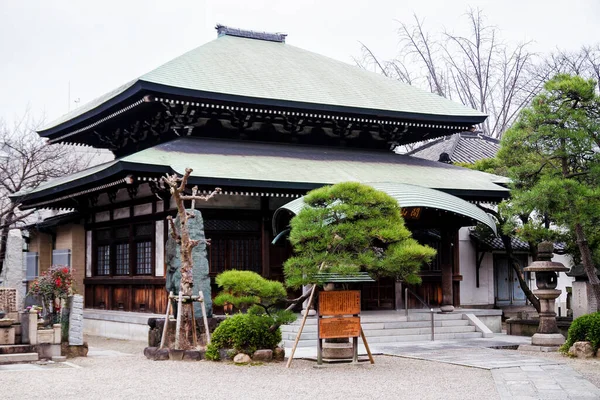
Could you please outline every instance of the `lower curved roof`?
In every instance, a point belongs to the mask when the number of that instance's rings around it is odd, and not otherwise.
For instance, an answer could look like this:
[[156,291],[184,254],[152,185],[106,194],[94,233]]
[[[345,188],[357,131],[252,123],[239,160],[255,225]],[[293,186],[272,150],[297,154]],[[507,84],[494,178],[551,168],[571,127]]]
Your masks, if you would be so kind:
[[[497,235],[496,225],[494,220],[491,216],[475,205],[453,195],[437,190],[414,185],[398,183],[381,182],[379,183],[364,183],[376,189],[383,191],[395,199],[401,207],[420,207],[441,210],[459,215],[467,218],[475,222],[479,222],[489,227]],[[272,221],[273,227],[273,231],[277,234],[278,219],[284,209],[296,215],[305,205],[303,196],[284,205],[275,211]]]
[[326,185],[349,181],[364,182],[384,181],[393,184],[406,184],[423,189],[430,188],[474,201],[498,202],[509,196],[509,189],[500,185],[507,178],[455,166],[398,154],[388,151],[319,147],[313,146],[181,137],[77,173],[47,182],[32,190],[27,190],[11,195],[11,200],[20,202],[25,207],[31,207],[53,203],[59,198],[83,191],[95,190],[131,175],[136,178],[176,173],[182,175],[188,167],[193,169],[189,184],[264,188],[275,188],[305,192]]

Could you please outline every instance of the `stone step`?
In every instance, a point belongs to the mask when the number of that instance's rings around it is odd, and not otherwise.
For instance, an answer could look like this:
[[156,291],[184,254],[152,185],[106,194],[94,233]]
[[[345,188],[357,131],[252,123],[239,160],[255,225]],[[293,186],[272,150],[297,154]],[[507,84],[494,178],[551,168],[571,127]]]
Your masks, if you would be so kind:
[[0,354],[5,354],[26,353],[32,353],[37,351],[36,347],[35,345],[23,344],[20,344],[16,345],[0,345]]
[[38,353],[18,353],[14,354],[0,354],[0,364],[26,362],[39,361]]
[[[361,325],[364,331],[367,332],[372,330],[393,329],[404,329],[423,328],[427,328],[431,326],[431,322],[428,320],[419,321],[397,322],[365,323],[365,322],[361,320]],[[451,320],[434,320],[434,327],[464,326],[469,326],[469,320],[457,319],[453,319]],[[283,325],[281,328],[282,332],[298,332],[300,328],[300,324],[293,323],[295,324]],[[316,319],[313,324],[305,325],[303,332],[316,332],[317,328]]]
[[[426,341],[430,340],[430,334],[426,335],[413,335],[393,336],[367,337],[369,344],[390,343],[405,342]],[[459,333],[445,333],[435,334],[434,340],[451,340],[456,339],[479,338],[483,336],[481,332],[461,332]],[[298,344],[298,347],[316,347],[316,338],[309,340],[301,339]],[[294,341],[293,339],[289,340],[283,340],[282,343],[283,347],[288,348],[293,347]],[[359,338],[359,344],[362,344],[362,340]]]
[[[444,314],[440,313],[434,313],[434,320],[461,320],[463,315],[462,311],[455,313]],[[408,317],[408,321],[414,321],[431,320],[431,313],[410,313]]]
[[[431,331],[430,327],[424,327],[420,328],[405,329],[392,329],[370,330],[363,330],[367,338],[374,337],[381,337],[398,336],[398,337],[414,335],[429,335]],[[435,327],[435,334],[452,333],[461,333],[476,332],[475,326],[465,325],[459,326]],[[317,338],[317,332],[316,331],[303,331],[302,333],[301,340],[312,340]],[[294,340],[298,332],[282,332],[282,338],[285,340]]]

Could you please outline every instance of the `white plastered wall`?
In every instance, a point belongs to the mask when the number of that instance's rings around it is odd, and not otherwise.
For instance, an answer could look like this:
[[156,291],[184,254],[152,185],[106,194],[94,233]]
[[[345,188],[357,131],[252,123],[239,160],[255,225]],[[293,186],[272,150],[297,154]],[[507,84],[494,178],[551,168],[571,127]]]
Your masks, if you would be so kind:
[[479,288],[476,284],[476,251],[475,246],[469,236],[469,228],[466,227],[459,230],[459,251],[460,273],[463,279],[460,285],[460,290],[461,306],[465,307],[472,306],[494,306],[494,284],[493,255],[490,253],[486,253],[482,261],[479,271]]

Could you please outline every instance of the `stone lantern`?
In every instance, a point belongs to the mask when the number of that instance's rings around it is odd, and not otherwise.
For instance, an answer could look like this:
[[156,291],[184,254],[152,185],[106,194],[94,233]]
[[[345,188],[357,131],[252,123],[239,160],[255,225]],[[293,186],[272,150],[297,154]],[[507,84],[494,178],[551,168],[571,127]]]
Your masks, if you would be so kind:
[[532,338],[532,345],[536,346],[553,347],[560,346],[565,342],[565,338],[558,329],[556,320],[555,305],[555,301],[561,293],[561,290],[556,289],[558,278],[557,272],[565,272],[570,270],[561,263],[551,261],[554,248],[553,243],[549,242],[543,242],[538,245],[538,260],[531,263],[524,271],[536,273],[536,280],[537,290],[533,290],[534,295],[540,300],[540,319],[538,329]]

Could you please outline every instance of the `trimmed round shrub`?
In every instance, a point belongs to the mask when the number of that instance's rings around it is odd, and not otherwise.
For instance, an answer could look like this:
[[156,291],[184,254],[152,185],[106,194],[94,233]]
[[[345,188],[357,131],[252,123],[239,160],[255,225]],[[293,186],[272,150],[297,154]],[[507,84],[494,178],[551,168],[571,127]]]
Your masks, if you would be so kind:
[[206,358],[210,360],[220,360],[219,349],[232,349],[238,352],[250,354],[259,349],[273,349],[280,343],[282,338],[280,328],[271,333],[269,329],[275,322],[273,318],[267,315],[258,315],[253,313],[241,314],[236,314],[220,323],[212,335],[211,340],[211,344],[207,347]]
[[568,331],[568,336],[564,345],[560,347],[561,352],[568,352],[570,348],[575,342],[582,341],[590,341],[595,352],[600,345],[600,312],[596,312],[591,314],[587,314],[577,318],[573,321]]

